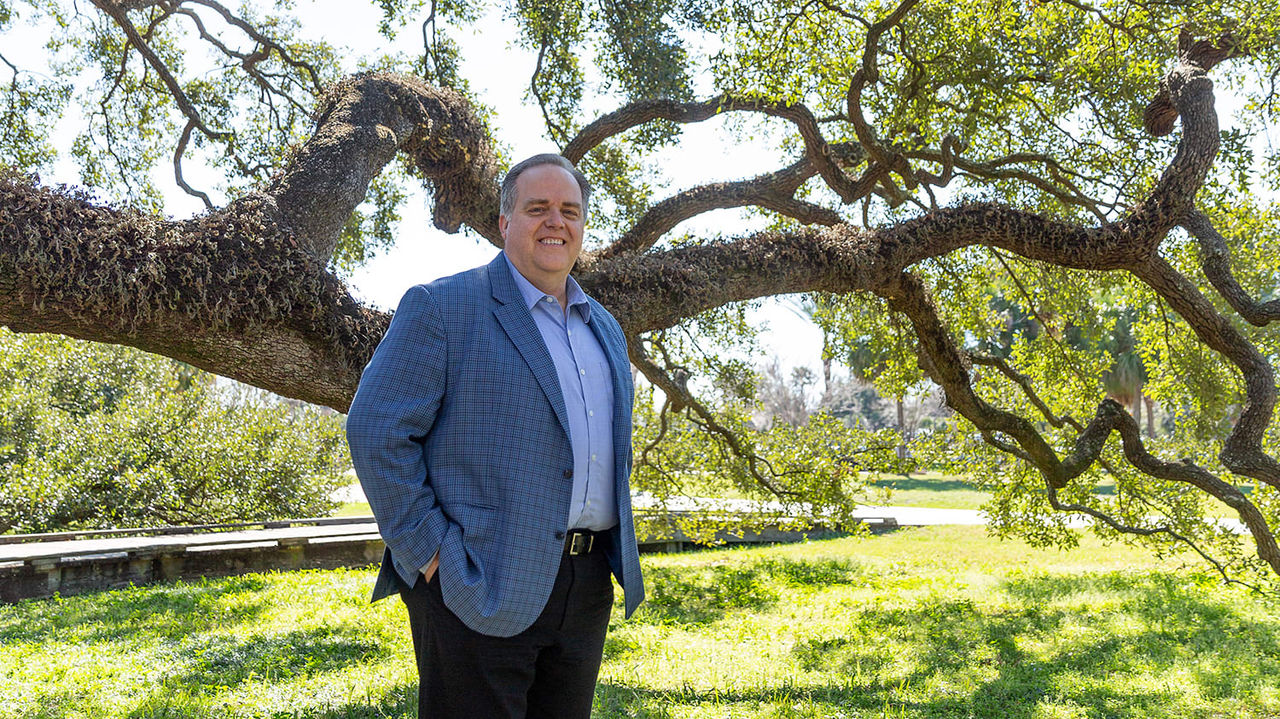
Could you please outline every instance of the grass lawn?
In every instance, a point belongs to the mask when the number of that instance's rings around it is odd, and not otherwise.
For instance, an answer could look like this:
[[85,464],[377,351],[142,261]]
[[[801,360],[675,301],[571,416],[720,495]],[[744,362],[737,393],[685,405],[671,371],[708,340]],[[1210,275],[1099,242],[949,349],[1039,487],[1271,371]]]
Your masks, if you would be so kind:
[[[708,719],[743,717],[1003,717],[1023,718],[1280,717],[1280,607],[1150,557],[1085,538],[1080,549],[1066,555],[988,538],[978,527],[938,527],[801,544],[644,557],[650,599],[630,621],[614,613],[594,716]],[[0,607],[0,717],[329,717],[412,717],[415,686],[406,618],[398,601],[367,604],[373,570],[278,573],[135,589]]]
[[867,501],[892,506],[900,506],[957,509],[978,509],[991,498],[991,494],[979,489],[961,477],[929,471],[912,473],[910,477],[899,475],[882,475],[878,480],[868,483]]
[[368,502],[345,502],[336,509],[331,516],[338,517],[361,516],[366,516],[371,515],[371,510]]

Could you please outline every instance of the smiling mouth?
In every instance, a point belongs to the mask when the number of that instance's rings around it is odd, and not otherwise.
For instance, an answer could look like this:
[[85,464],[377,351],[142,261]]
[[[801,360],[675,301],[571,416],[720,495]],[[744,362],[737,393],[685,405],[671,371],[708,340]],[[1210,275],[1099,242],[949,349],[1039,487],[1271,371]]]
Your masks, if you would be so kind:
[[539,240],[539,244],[550,245],[564,245],[565,243],[564,239],[551,238],[544,238]]

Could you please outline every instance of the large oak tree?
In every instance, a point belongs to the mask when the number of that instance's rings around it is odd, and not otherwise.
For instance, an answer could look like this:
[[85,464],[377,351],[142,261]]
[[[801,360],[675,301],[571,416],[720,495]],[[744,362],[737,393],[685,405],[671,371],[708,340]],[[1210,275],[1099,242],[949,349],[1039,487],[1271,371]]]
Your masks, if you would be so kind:
[[[1278,10],[1257,2],[1151,2],[1140,0],[875,1],[551,0],[502,6],[516,43],[530,51],[528,99],[541,110],[548,136],[602,188],[594,223],[602,240],[585,252],[574,274],[617,317],[629,336],[632,362],[666,398],[650,419],[657,437],[678,421],[699,427],[765,489],[797,500],[810,496],[757,450],[715,397],[734,384],[727,368],[714,384],[689,381],[690,369],[719,367],[692,338],[721,335],[742,302],[785,293],[807,293],[835,348],[874,348],[902,390],[926,378],[941,387],[959,422],[938,458],[987,483],[996,531],[1069,545],[1066,516],[1088,515],[1100,531],[1172,548],[1190,544],[1227,577],[1256,581],[1280,574],[1276,401],[1277,217],[1270,200],[1280,173],[1261,138],[1276,115]],[[160,353],[283,395],[345,410],[389,316],[353,299],[340,274],[387,242],[403,180],[428,188],[438,229],[472,233],[497,246],[497,181],[508,159],[495,150],[488,113],[459,72],[457,34],[483,20],[484,8],[453,1],[382,0],[385,32],[421,22],[422,56],[369,58],[364,71],[342,77],[333,46],[299,39],[282,2],[279,16],[209,0],[0,0],[0,31],[51,27],[49,72],[33,72],[0,46],[0,72],[11,71],[0,114],[0,322],[18,332],[53,332]],[[742,135],[767,131],[788,158],[770,173],[663,194],[648,163],[655,152],[679,141],[682,126],[730,114]],[[1154,435],[1106,393],[1120,328],[1149,396],[1165,408],[1167,427]],[[175,182],[208,208],[192,219],[169,220],[149,172],[170,161]],[[681,223],[720,208],[751,208],[767,221],[703,237]],[[36,176],[61,150],[79,160],[85,191],[42,184]],[[183,173],[194,161],[221,169],[232,201],[219,207]],[[81,107],[85,129],[72,148],[53,148],[50,127],[70,103]],[[1235,119],[1223,129],[1214,87],[1230,87]],[[1247,548],[1214,516],[1236,515],[1253,544]]]

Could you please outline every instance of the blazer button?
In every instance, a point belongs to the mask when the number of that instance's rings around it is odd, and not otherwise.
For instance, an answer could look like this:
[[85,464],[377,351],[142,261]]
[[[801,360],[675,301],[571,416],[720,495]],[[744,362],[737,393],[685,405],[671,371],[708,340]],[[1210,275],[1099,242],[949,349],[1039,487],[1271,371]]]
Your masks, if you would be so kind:
[[573,469],[566,469],[563,474],[565,479],[573,479]]
[[555,538],[558,540],[563,540],[567,534],[563,531],[556,531],[555,534]]

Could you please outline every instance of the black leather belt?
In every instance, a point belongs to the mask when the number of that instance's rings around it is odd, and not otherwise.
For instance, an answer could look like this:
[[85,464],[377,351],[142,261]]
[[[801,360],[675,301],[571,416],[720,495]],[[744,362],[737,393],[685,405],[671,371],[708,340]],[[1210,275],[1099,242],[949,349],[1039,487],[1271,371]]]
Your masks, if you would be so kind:
[[599,532],[583,529],[572,529],[567,534],[563,551],[570,556],[576,556],[590,553],[595,550],[603,548],[603,539],[607,532]]

